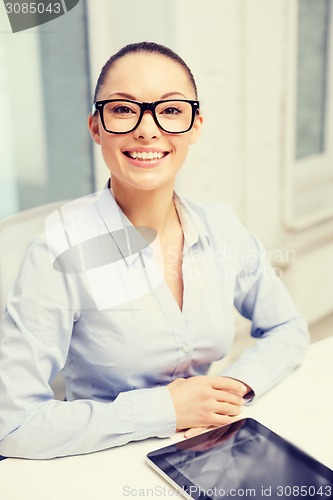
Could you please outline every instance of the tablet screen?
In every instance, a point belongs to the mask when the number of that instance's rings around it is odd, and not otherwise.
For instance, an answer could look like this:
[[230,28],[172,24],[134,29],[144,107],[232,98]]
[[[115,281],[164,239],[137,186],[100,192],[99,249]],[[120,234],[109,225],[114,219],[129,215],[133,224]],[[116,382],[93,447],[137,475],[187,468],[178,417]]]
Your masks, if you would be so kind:
[[148,454],[148,461],[180,490],[194,499],[207,500],[215,500],[226,497],[238,498],[243,497],[281,499],[300,497],[319,499],[323,500],[333,498],[333,471],[300,450],[253,419],[247,418],[230,424]]

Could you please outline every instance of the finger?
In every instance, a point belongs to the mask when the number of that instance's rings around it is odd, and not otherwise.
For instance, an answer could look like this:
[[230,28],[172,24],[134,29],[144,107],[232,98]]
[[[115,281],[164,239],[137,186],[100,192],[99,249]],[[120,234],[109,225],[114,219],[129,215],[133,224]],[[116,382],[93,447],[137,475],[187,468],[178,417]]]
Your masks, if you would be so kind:
[[214,396],[216,400],[217,401],[221,402],[225,402],[239,406],[244,406],[245,402],[244,398],[238,395],[228,391],[214,389]]
[[235,405],[223,402],[217,402],[214,409],[214,413],[221,414],[219,415],[224,415],[235,416],[240,414],[242,410],[242,407],[238,405]]
[[248,391],[247,386],[238,380],[229,377],[225,377],[221,376],[223,377],[211,377],[211,381],[212,387],[219,390],[223,390],[231,392],[236,394],[242,396]]
[[194,427],[196,428],[191,428],[186,431],[184,435],[185,438],[190,438],[198,435],[206,431],[210,427]]
[[209,422],[210,426],[217,427],[233,423],[234,422],[240,418],[238,415],[233,416],[222,414],[216,413],[211,416],[211,417]]

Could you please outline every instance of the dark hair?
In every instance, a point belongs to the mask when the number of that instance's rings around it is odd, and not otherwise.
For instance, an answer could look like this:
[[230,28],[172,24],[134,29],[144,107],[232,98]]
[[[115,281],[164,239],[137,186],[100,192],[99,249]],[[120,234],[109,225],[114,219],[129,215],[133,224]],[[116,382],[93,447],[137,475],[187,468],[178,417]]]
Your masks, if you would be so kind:
[[141,42],[129,44],[122,48],[116,53],[110,57],[103,67],[97,81],[94,96],[94,103],[97,99],[97,96],[100,89],[104,83],[109,70],[116,61],[128,54],[137,53],[148,53],[159,54],[173,60],[182,66],[185,70],[194,89],[197,98],[197,87],[192,73],[190,69],[182,58],[172,50],[170,48],[154,42],[143,41]]

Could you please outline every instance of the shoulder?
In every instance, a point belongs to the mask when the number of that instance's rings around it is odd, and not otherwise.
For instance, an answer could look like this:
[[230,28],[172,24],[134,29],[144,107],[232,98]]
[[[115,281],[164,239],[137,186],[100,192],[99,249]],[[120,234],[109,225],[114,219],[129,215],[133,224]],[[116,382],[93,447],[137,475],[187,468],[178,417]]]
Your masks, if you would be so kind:
[[211,251],[215,254],[223,253],[227,252],[229,257],[238,262],[242,267],[250,265],[257,265],[258,261],[262,259],[264,248],[252,232],[246,228],[236,215],[230,206],[222,202],[210,203],[201,203],[185,198],[181,198],[181,202],[183,202],[189,213],[193,223],[196,227],[199,234],[203,234],[209,243]]
[[231,219],[236,222],[237,218],[230,206],[222,202],[199,202],[186,198],[182,198],[187,205],[194,211],[200,215],[205,217],[210,218],[222,217],[226,219]]
[[94,236],[100,225],[100,215],[98,209],[99,192],[90,195],[70,201],[58,207],[45,218],[44,225],[44,231],[36,235],[31,241],[24,252],[21,267],[21,276],[26,275],[29,270],[43,269],[44,273],[55,270],[54,264],[58,257],[80,242]]
[[40,264],[50,263],[49,253],[47,241],[46,234],[45,232],[35,235],[26,248],[23,256],[22,263],[23,267]]
[[191,217],[197,220],[199,220],[203,229],[212,235],[218,234],[217,235],[234,239],[238,239],[246,229],[228,204],[221,202],[204,203],[195,201],[184,197],[180,197],[180,200],[188,211]]

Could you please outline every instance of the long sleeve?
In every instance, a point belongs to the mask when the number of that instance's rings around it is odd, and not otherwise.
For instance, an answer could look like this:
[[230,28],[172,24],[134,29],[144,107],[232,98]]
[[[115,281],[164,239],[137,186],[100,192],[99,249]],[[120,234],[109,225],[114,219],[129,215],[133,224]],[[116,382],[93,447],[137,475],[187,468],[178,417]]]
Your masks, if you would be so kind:
[[57,456],[80,454],[124,444],[129,441],[143,439],[149,436],[167,437],[175,431],[175,418],[172,400],[166,387],[142,388],[119,393],[113,401],[107,402],[94,401],[90,399],[78,399],[74,401],[55,401],[49,384],[64,366],[70,349],[73,325],[80,320],[80,300],[75,275],[56,272],[52,267],[45,240],[41,237],[30,246],[20,272],[19,278],[10,294],[0,330],[0,455],[33,458],[49,458]]
[[256,396],[263,393],[280,381],[302,362],[309,342],[309,335],[305,321],[299,314],[290,296],[281,280],[276,274],[270,263],[265,250],[252,234],[241,226],[238,248],[242,249],[240,261],[238,265],[235,292],[235,306],[242,315],[251,320],[251,336],[258,339],[256,344],[244,352],[237,360],[224,370],[223,374],[242,380],[252,387]]

